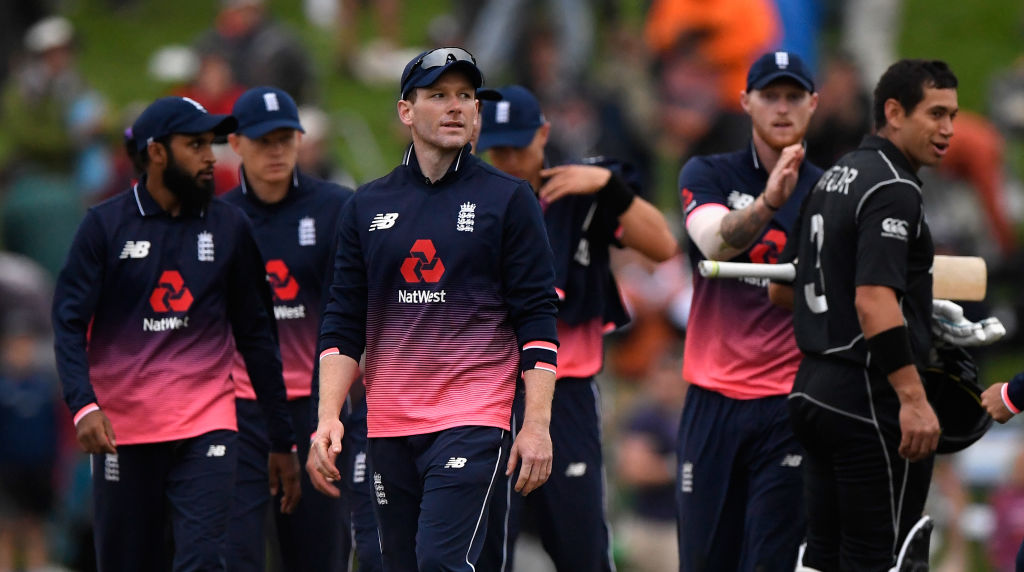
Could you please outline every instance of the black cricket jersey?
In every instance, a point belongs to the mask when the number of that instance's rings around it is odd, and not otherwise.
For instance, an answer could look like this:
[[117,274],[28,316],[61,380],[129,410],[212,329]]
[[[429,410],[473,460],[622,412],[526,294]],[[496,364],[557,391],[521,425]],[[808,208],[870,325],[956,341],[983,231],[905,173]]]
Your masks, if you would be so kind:
[[[353,190],[308,176],[295,169],[287,195],[279,202],[272,204],[263,203],[249,187],[243,167],[240,178],[241,184],[224,195],[223,200],[242,209],[252,222],[256,240],[265,263],[266,272],[271,288],[288,399],[310,396],[317,353],[317,342],[320,320],[331,276],[341,210],[352,196]],[[255,394],[242,358],[237,354],[233,374],[236,385],[236,396],[254,400]]]
[[271,443],[275,451],[289,451],[294,441],[288,411],[263,264],[249,222],[241,211],[215,197],[201,213],[184,213],[176,218],[161,209],[145,187],[145,179],[128,191],[89,209],[78,230],[55,289],[53,313],[57,362],[65,400],[76,420],[99,406],[111,421],[118,444],[154,443],[189,438],[219,429],[237,429],[231,371],[235,347],[244,356],[268,420]]
[[782,259],[791,259],[794,254],[798,260],[794,291],[794,327],[798,345],[804,353],[845,358],[863,365],[868,364],[868,352],[855,307],[856,287],[862,285],[890,286],[896,293],[910,334],[915,361],[919,369],[927,365],[931,342],[930,326],[934,246],[924,213],[920,182],[905,156],[887,139],[872,135],[864,138],[859,148],[843,157],[823,175],[805,202],[798,225]]
[[320,347],[323,352],[338,352],[358,360],[364,349],[369,437],[390,437],[431,433],[458,426],[479,425],[509,429],[510,412],[522,355],[525,369],[530,355],[549,354],[547,369],[555,371],[557,297],[555,291],[552,255],[538,203],[528,183],[498,171],[470,153],[468,144],[458,154],[444,177],[432,183],[424,177],[411,145],[402,164],[386,176],[361,186],[343,210],[333,281],[321,331]]

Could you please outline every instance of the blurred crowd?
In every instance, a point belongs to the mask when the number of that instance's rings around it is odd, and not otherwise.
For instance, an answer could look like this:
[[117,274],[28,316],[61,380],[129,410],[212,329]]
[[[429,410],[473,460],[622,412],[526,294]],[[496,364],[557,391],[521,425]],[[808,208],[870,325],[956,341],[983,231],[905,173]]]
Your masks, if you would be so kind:
[[[603,154],[633,163],[651,201],[666,208],[669,220],[680,222],[675,188],[662,188],[660,169],[674,172],[691,155],[729,151],[746,143],[751,128],[738,103],[750,63],[766,50],[783,49],[800,54],[815,70],[821,99],[807,139],[807,158],[823,168],[856,146],[871,126],[869,87],[897,56],[901,0],[729,0],[650,0],[640,26],[629,23],[615,0],[452,0],[450,12],[429,22],[430,41],[438,45],[463,45],[476,55],[489,85],[522,84],[536,93],[554,128],[546,152],[552,162]],[[0,119],[0,570],[92,570],[87,463],[75,444],[69,414],[60,399],[49,324],[50,290],[86,208],[128,188],[136,173],[124,151],[124,132],[143,104],[116,107],[78,65],[81,37],[73,22],[45,2],[3,2],[0,11]],[[401,0],[305,0],[309,29],[328,28],[336,42],[330,68],[317,69],[302,30],[282,23],[264,0],[219,0],[217,15],[201,33],[150,53],[148,75],[132,80],[155,82],[171,93],[191,97],[214,113],[229,113],[236,97],[251,85],[275,85],[296,97],[305,129],[299,161],[301,170],[350,186],[359,183],[335,154],[338,136],[360,138],[367,149],[392,133],[371,133],[359,118],[343,117],[321,98],[320,82],[329,74],[341,74],[355,82],[391,85],[406,61],[424,47],[404,43]],[[613,335],[603,380],[608,465],[616,554],[622,570],[671,570],[675,564],[674,442],[685,391],[679,367],[690,299],[689,265],[679,258],[656,266],[625,254],[613,261],[634,322]],[[1006,154],[1024,139],[1024,59],[990,79],[986,110],[961,110],[949,154],[939,170],[927,172],[927,212],[939,251],[985,256],[990,268],[989,302],[968,307],[969,317],[1000,316],[1010,333],[990,354],[1020,342],[1017,329],[1024,299],[1014,285],[1020,278],[1021,185]],[[946,460],[936,474],[935,510],[944,531],[938,549],[949,570],[967,570],[968,545],[985,546],[982,557],[993,570],[1010,570],[1024,527],[1024,453],[1018,429],[1000,426],[967,453]],[[216,181],[220,193],[238,184],[238,159],[227,145],[219,145]],[[361,10],[370,10],[371,34],[359,23]],[[113,9],[144,0],[107,0]]]

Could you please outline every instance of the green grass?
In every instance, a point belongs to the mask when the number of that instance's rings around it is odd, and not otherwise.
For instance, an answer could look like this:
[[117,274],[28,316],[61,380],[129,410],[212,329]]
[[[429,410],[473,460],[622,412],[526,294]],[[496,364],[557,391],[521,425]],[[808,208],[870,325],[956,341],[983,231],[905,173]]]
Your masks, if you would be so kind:
[[979,2],[966,2],[947,0],[904,0],[903,32],[899,48],[901,56],[946,60],[958,76],[960,104],[963,108],[984,112],[989,79],[995,73],[1006,68],[1020,55],[1024,30],[1024,12],[1021,3],[1013,0],[987,0]]

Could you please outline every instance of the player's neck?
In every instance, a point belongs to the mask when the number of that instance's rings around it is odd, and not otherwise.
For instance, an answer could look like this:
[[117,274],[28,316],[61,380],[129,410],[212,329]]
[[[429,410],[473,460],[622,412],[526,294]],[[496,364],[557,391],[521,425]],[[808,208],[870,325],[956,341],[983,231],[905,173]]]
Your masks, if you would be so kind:
[[447,149],[443,149],[434,145],[414,141],[414,148],[418,164],[422,173],[426,177],[432,182],[436,182],[443,177],[460,152],[461,148],[451,150]]
[[753,144],[759,161],[767,173],[771,173],[778,161],[781,155],[781,149],[775,149],[760,137],[755,130],[753,134]]
[[292,176],[281,181],[269,182],[257,178],[246,176],[247,188],[252,191],[259,200],[266,204],[276,204],[286,197],[291,187]]
[[916,173],[919,169],[921,165],[916,162],[909,153],[907,153],[899,135],[899,131],[893,129],[888,125],[881,127],[877,132],[876,135],[887,140],[895,146],[907,160],[911,167],[913,172]]

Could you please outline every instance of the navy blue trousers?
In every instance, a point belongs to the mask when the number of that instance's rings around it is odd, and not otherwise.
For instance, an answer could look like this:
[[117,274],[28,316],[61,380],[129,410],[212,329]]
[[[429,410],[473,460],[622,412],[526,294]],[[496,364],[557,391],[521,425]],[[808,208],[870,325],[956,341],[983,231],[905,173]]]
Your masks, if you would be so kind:
[[[226,533],[237,455],[236,432],[227,430],[217,430],[192,438],[168,442],[118,446],[118,454],[92,454],[93,492],[95,523],[95,541],[98,569],[107,572],[134,572],[142,570],[166,570],[173,561],[173,571],[226,571],[225,550]],[[175,548],[172,556],[166,538],[168,521]]]
[[[262,410],[256,400],[236,399],[239,430],[239,460],[228,534],[229,561],[232,572],[264,572],[266,565],[266,516],[272,505],[283,567],[287,571],[321,570],[325,572],[347,572],[352,545],[347,508],[341,500],[328,497],[315,490],[303,468],[301,476],[302,498],[295,512],[289,516],[279,511],[280,496],[272,499],[269,493],[268,468],[267,462],[270,446]],[[309,435],[315,430],[309,397],[288,401],[294,428],[300,444],[298,448],[300,466],[304,467]],[[346,472],[339,462],[339,471]]]
[[805,453],[791,430],[785,395],[748,400],[736,400],[691,384],[688,390],[680,424],[677,448],[677,506],[680,570],[688,572],[773,572],[792,572],[805,531],[801,470]]
[[[550,431],[553,447],[553,464],[551,476],[545,484],[525,497],[515,492],[512,487],[519,474],[514,475],[492,500],[488,538],[478,569],[510,572],[513,567],[514,546],[521,528],[535,529],[545,550],[560,572],[603,572],[615,569],[609,548],[610,534],[606,514],[605,479],[601,441],[600,395],[594,378],[582,379],[561,379],[557,381],[553,398]],[[512,426],[515,433],[521,428],[525,406],[525,394],[520,386],[514,402]]]
[[494,427],[466,426],[420,435],[369,439],[369,457],[373,472],[372,480],[374,487],[384,570],[399,572],[474,571],[486,534],[490,499],[496,486],[503,484],[510,443],[509,432]]

